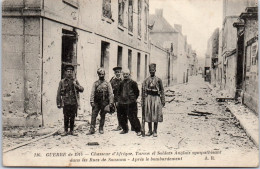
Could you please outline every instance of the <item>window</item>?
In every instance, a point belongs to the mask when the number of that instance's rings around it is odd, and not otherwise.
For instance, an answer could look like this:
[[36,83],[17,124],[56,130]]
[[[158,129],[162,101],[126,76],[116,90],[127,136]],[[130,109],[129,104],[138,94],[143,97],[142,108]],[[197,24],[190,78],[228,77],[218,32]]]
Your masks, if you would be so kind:
[[140,0],[138,0],[138,36],[141,37],[141,13],[142,9],[141,5],[142,1]]
[[118,50],[117,61],[117,66],[120,66],[121,68],[122,64],[122,58],[123,48],[120,46],[118,46]]
[[125,5],[124,0],[118,0],[118,24],[121,26],[123,26],[124,22],[124,9]]
[[103,8],[102,6],[103,17],[105,17],[111,19],[112,18],[111,7],[111,0],[103,0]]
[[140,68],[141,62],[141,55],[138,51],[137,62],[137,81],[140,81],[140,70],[141,66]]
[[133,32],[133,0],[129,0],[128,3],[129,1],[128,10],[128,30],[131,32]]
[[128,68],[130,71],[131,73],[132,71],[132,50],[129,49],[128,52]]
[[144,35],[145,41],[147,41],[147,30],[148,32],[147,28],[148,24],[147,26],[147,14],[148,10],[147,12],[147,7],[145,7],[144,12],[145,16],[144,23],[145,30]]

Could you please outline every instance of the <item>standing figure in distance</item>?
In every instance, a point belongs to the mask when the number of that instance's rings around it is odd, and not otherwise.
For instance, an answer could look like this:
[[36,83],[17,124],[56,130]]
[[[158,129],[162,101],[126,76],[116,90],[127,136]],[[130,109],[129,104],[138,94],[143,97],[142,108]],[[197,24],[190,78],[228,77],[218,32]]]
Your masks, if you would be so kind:
[[114,67],[113,69],[115,74],[116,75],[112,77],[110,81],[113,91],[114,97],[114,103],[116,107],[117,111],[118,126],[117,127],[115,130],[116,131],[118,131],[122,129],[120,120],[118,110],[118,96],[119,98],[118,94],[119,86],[122,81],[121,74],[122,67]]
[[104,108],[108,105],[111,107],[113,107],[113,96],[111,84],[105,80],[105,71],[103,68],[99,68],[97,71],[98,77],[99,75],[99,80],[95,81],[93,85],[90,99],[90,103],[92,107],[92,111],[91,122],[90,130],[88,134],[94,134],[95,132],[96,119],[98,115],[99,111],[101,116],[99,128],[99,133],[102,134],[104,133],[104,129],[103,129],[105,121],[105,117],[106,113],[104,110]]
[[[83,92],[85,90],[84,89],[79,83],[73,76],[74,71],[74,67],[71,65],[67,65],[65,68],[65,78],[60,81],[57,93],[57,99],[56,97],[57,105],[59,109],[63,107],[64,121],[64,133],[61,134],[61,136],[65,136],[69,134],[74,135],[72,136],[77,136],[77,134],[73,132],[74,126],[75,115],[76,117],[77,115],[77,110],[80,106],[79,99],[79,92]],[[68,127],[70,123],[70,132],[68,132]]]
[[124,134],[128,133],[128,127],[127,123],[129,118],[130,123],[134,130],[137,134],[139,137],[141,134],[141,127],[139,119],[137,117],[137,112],[138,110],[136,101],[139,96],[139,91],[137,83],[130,78],[130,73],[129,69],[125,69],[127,70],[123,70],[123,74],[124,80],[120,83],[119,90],[118,111],[120,115],[120,121],[123,129],[120,133],[120,134]]
[[[147,136],[151,136],[153,134],[154,137],[157,137],[157,132],[158,122],[162,122],[163,120],[162,107],[165,106],[165,99],[164,90],[162,82],[162,80],[156,76],[155,77],[156,68],[156,64],[153,63],[149,65],[149,69],[150,75],[149,77],[145,79],[142,85],[142,106],[144,106],[145,122],[148,122],[149,132],[148,130]],[[152,132],[152,122],[154,122],[154,129]]]

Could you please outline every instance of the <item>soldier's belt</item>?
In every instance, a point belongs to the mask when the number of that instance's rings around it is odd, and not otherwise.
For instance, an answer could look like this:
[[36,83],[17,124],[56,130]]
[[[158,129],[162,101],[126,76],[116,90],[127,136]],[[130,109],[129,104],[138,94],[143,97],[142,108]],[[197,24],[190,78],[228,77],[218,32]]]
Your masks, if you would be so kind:
[[155,96],[159,96],[159,95],[158,91],[147,91],[147,94],[150,95]]

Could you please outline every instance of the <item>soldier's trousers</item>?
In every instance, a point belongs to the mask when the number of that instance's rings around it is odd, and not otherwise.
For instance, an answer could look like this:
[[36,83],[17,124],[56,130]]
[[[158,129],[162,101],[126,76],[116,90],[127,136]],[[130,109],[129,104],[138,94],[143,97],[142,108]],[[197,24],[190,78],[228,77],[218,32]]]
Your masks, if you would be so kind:
[[92,109],[91,123],[91,127],[95,127],[96,123],[96,119],[98,115],[99,111],[100,113],[100,117],[101,117],[100,121],[100,125],[98,126],[101,128],[103,128],[105,121],[105,117],[106,113],[105,113],[104,109],[106,105],[104,105],[101,103],[95,103],[94,107]]
[[75,115],[76,117],[77,111],[77,107],[78,109],[77,105],[64,105],[63,109],[64,119],[64,129],[67,133],[69,124],[70,124],[70,131],[73,131],[74,127]]
[[120,122],[121,118],[120,120],[120,114],[118,113],[119,109],[119,107],[117,106],[119,106],[118,102],[115,103],[116,107],[117,115],[118,122],[118,126],[122,127],[120,126],[123,126],[121,124],[121,120]]
[[129,130],[128,127],[127,123],[129,118],[130,123],[133,128],[133,129],[135,132],[139,132],[141,131],[141,127],[140,122],[137,116],[138,111],[137,107],[137,103],[133,103],[129,104],[119,104],[118,108],[119,110],[119,115],[121,124],[124,131],[128,131]]

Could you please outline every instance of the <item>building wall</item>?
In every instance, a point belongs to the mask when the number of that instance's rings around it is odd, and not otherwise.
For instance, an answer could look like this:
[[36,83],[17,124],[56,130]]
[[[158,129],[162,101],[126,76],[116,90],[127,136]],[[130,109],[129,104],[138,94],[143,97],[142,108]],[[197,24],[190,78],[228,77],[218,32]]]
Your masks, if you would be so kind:
[[236,89],[236,75],[237,63],[236,56],[231,56],[227,58],[230,54],[229,53],[236,49],[237,45],[237,31],[235,27],[233,27],[233,24],[238,21],[238,16],[242,13],[240,12],[244,12],[247,7],[254,6],[257,4],[257,0],[224,0],[223,3],[223,28],[222,49],[222,53],[224,65],[223,64],[224,76],[226,77],[225,82],[225,89],[229,90],[231,96],[234,96],[234,92]]
[[246,105],[257,113],[258,113],[258,97],[259,99],[258,90],[258,60],[257,58],[255,63],[253,57],[255,57],[258,53],[258,45],[257,41],[252,43],[248,42],[254,38],[258,37],[258,24],[257,19],[248,19],[250,20],[246,20],[245,29],[245,46],[246,66],[246,70],[245,74],[246,74],[244,85],[244,102]]
[[[41,82],[41,59],[42,55],[41,38],[41,21],[39,18],[35,18],[27,17],[29,18],[13,17],[7,18],[3,17],[2,22],[2,35],[3,45],[2,51],[3,53],[2,58],[3,64],[2,69],[3,75],[2,73],[3,91],[3,125],[20,125],[23,123],[28,123],[28,125],[36,125],[33,121],[40,123],[41,121]],[[28,118],[32,116],[36,119],[25,121],[25,117]],[[18,7],[19,2],[15,2]]]
[[[170,56],[169,57],[169,52],[168,52],[164,49],[157,46],[153,44],[151,44],[151,56],[150,54],[151,59],[151,63],[156,63],[156,76],[157,76],[162,79],[163,83],[164,86],[168,86],[168,66],[165,65],[168,65],[168,60]],[[158,59],[159,58],[161,59]]]
[[187,78],[188,66],[188,62],[185,45],[185,39],[183,35],[181,33],[177,32],[165,33],[164,31],[163,33],[159,32],[151,32],[150,35],[152,42],[158,46],[162,47],[165,42],[172,42],[173,44],[173,51],[177,58],[173,60],[177,60],[172,63],[173,67],[173,72],[176,72],[175,78],[173,79],[176,79],[177,83],[185,83]]
[[223,73],[223,66],[224,62],[222,54],[222,30],[219,33],[219,41],[218,56],[218,60],[217,75],[217,84],[216,84],[219,89],[222,89],[223,87],[224,78]]
[[228,56],[226,60],[227,60],[226,63],[226,80],[225,89],[229,92],[230,96],[231,97],[235,97],[236,87],[236,63],[235,65],[236,61],[236,53],[235,53],[230,56]]
[[[81,97],[81,104],[82,108],[78,114],[90,112],[89,99],[93,82],[98,79],[96,71],[100,66],[101,50],[101,41],[109,43],[109,54],[106,78],[108,81],[113,75],[112,67],[117,66],[117,58],[118,46],[123,47],[122,60],[122,64],[123,68],[128,67],[128,49],[132,50],[132,78],[137,81],[137,56],[139,52],[141,57],[140,64],[140,84],[145,77],[145,70],[150,62],[149,40],[144,38],[145,34],[145,25],[148,25],[142,21],[142,36],[138,38],[137,31],[137,15],[133,14],[133,33],[130,33],[127,28],[127,14],[125,18],[126,27],[119,27],[117,17],[118,8],[117,3],[112,3],[111,7],[113,15],[112,20],[102,17],[102,0],[97,1],[89,0],[79,0],[76,8],[60,0],[53,1],[49,0],[41,1],[37,0],[37,4],[31,1],[25,1],[30,3],[25,6],[23,1],[8,1],[3,4],[3,62],[6,66],[2,68],[3,72],[3,81],[6,86],[3,91],[3,115],[9,118],[9,116],[16,118],[21,117],[16,123],[11,120],[7,119],[5,124],[10,125],[52,125],[58,121],[62,120],[62,111],[56,107],[56,93],[61,76],[62,30],[72,31],[77,33],[76,51],[78,67],[77,68],[77,77],[85,90]],[[36,116],[33,122],[29,124],[30,118],[24,119],[32,114]],[[28,17],[36,13],[43,15],[44,19],[41,17]],[[23,7],[26,8],[23,20],[20,11]],[[137,11],[137,1],[134,1],[134,11]],[[143,6],[148,8],[147,12],[149,11],[148,4],[142,2]],[[147,65],[145,65],[145,56],[147,56]],[[145,15],[143,7],[142,15]],[[125,11],[127,13],[127,4]],[[32,7],[36,4],[39,6]],[[37,13],[39,11],[43,12]]]

